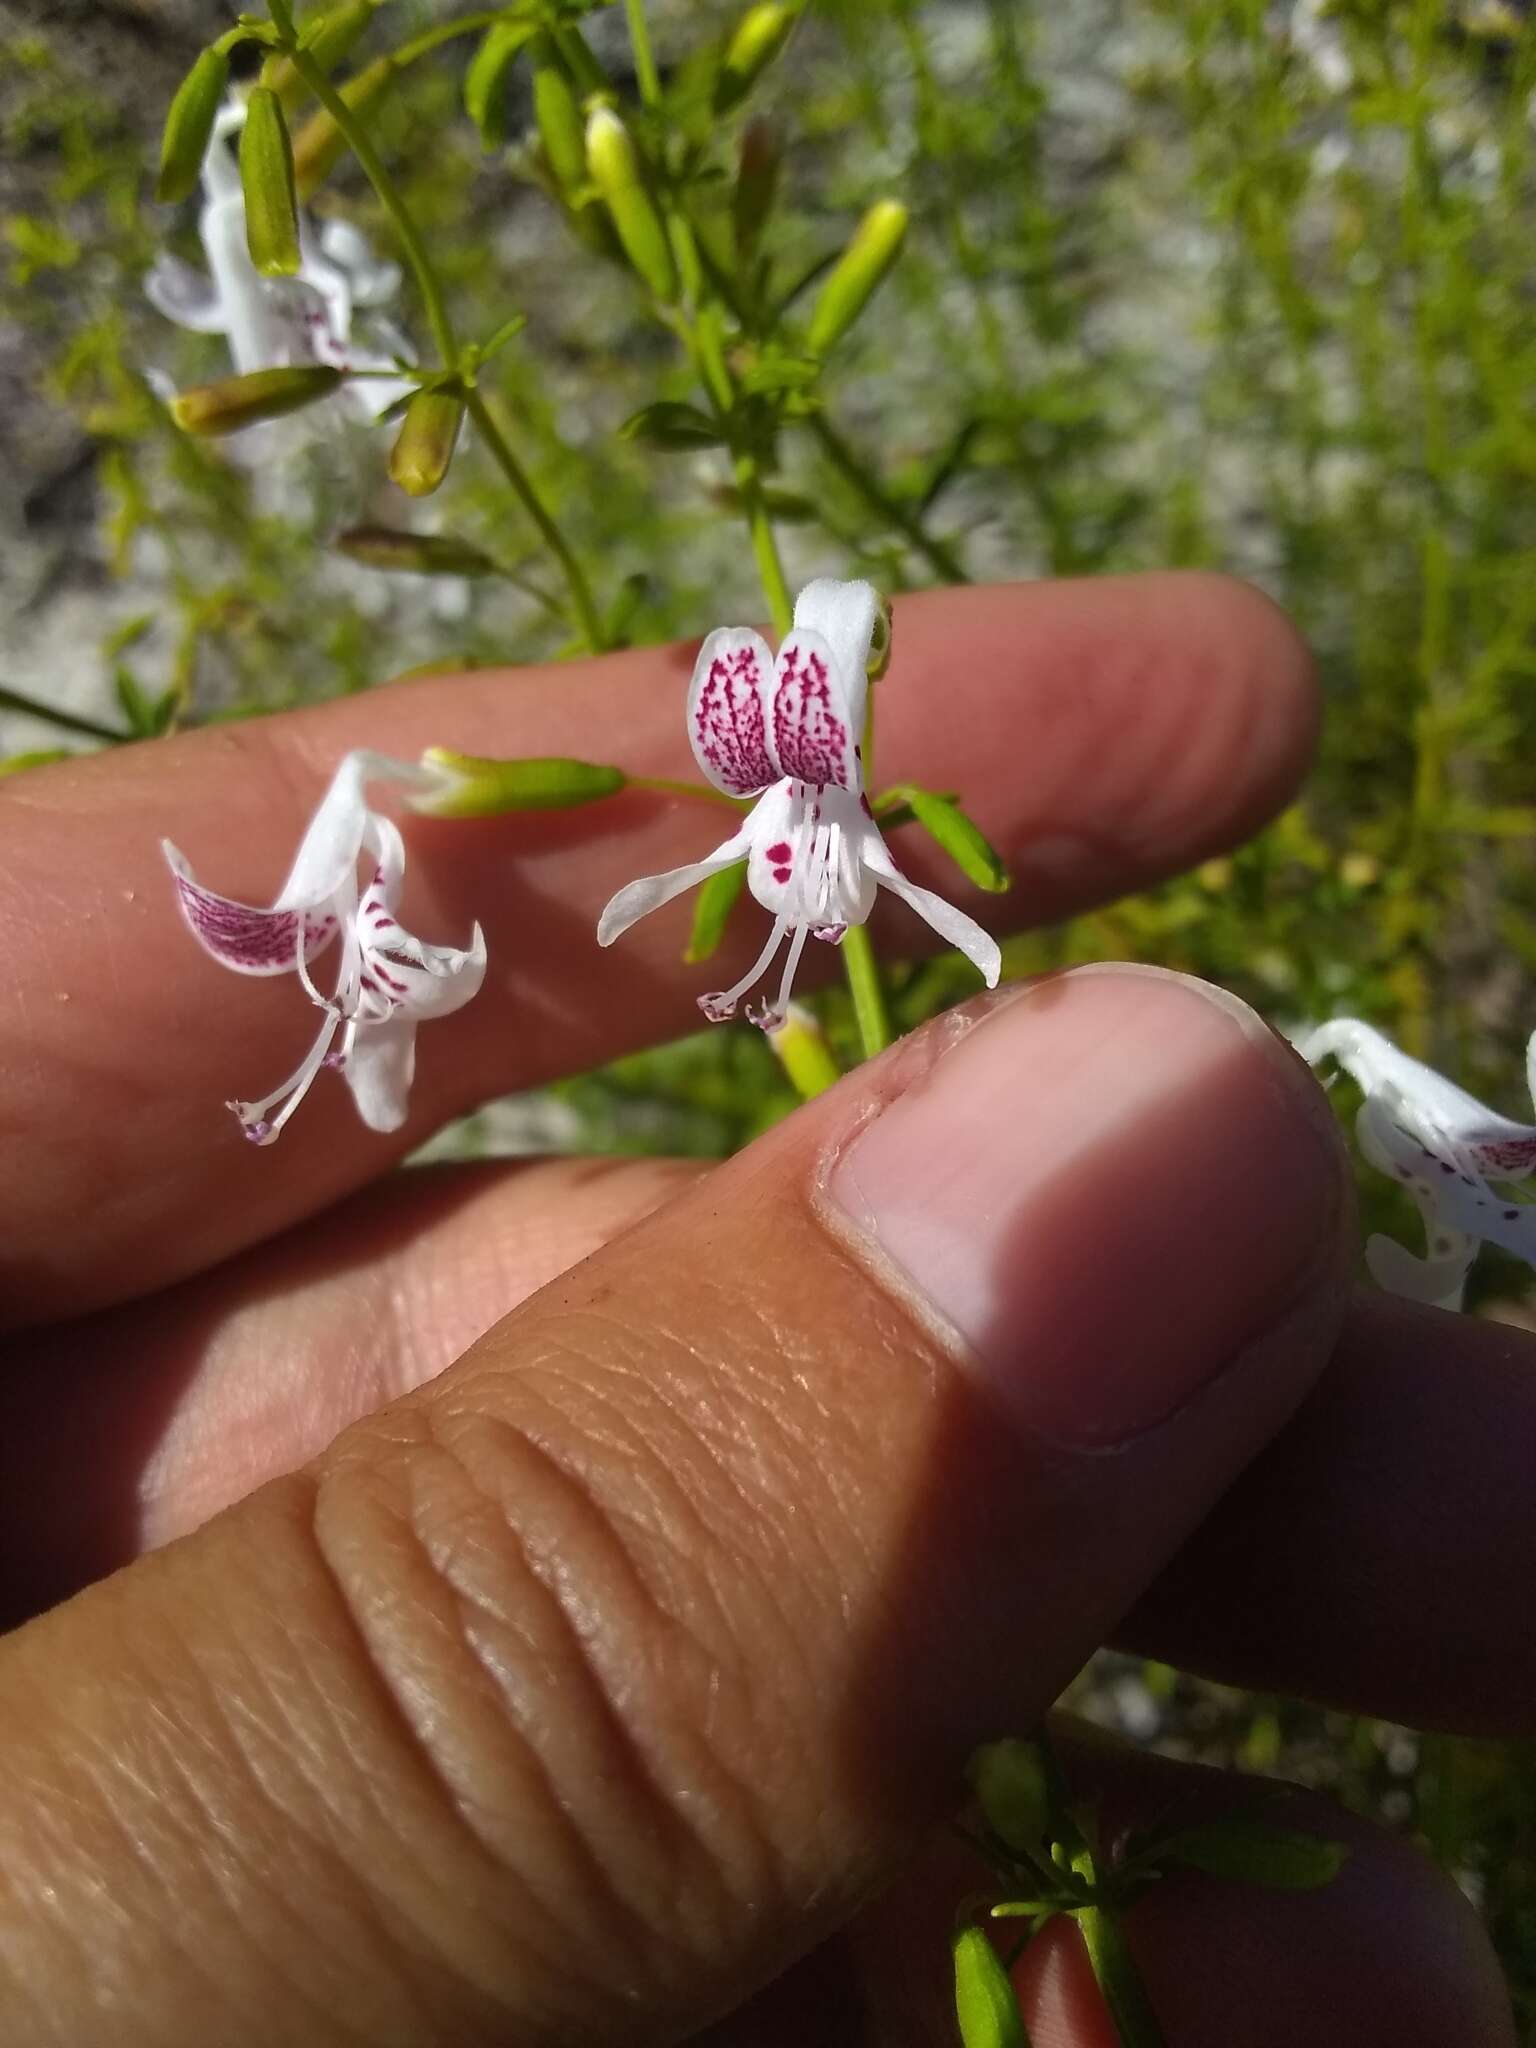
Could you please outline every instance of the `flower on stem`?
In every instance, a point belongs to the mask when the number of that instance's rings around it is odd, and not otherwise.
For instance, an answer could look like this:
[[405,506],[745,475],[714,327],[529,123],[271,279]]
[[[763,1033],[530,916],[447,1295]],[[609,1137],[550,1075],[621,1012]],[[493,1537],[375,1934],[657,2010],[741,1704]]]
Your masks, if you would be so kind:
[[[190,331],[225,335],[236,373],[312,365],[353,372],[388,372],[406,349],[402,336],[375,311],[395,295],[401,281],[398,266],[378,259],[364,234],[350,223],[330,219],[317,228],[301,217],[299,227],[300,268],[293,277],[262,277],[249,251],[241,176],[228,142],[245,124],[246,106],[233,97],[220,109],[202,169],[203,201],[198,227],[208,266],[206,275],[168,253],[159,254],[145,281],[146,296],[162,315]],[[366,419],[377,417],[413,388],[405,379],[374,376],[342,386],[339,395]],[[371,314],[371,348],[353,339],[354,317],[359,312]]]
[[[487,962],[483,934],[477,924],[466,949],[425,944],[404,929],[395,916],[404,872],[404,847],[398,827],[366,804],[366,783],[381,779],[423,788],[432,781],[418,769],[368,750],[346,754],[312,819],[282,890],[270,908],[250,906],[213,893],[195,881],[185,857],[168,841],[162,842],[187,925],[203,948],[225,967],[254,976],[295,972],[324,1017],[313,1043],[296,1071],[260,1101],[230,1101],[246,1137],[260,1145],[275,1140],[323,1067],[342,1072],[364,1124],[388,1132],[403,1124],[414,1067],[417,1024],[459,1010],[479,991]],[[334,991],[322,996],[310,975],[310,964],[339,938],[340,952]],[[369,878],[360,889],[358,862],[370,861]]]
[[[1393,1239],[1375,1235],[1365,1248],[1368,1267],[1380,1286],[1407,1298],[1459,1308],[1463,1283],[1482,1243],[1494,1243],[1536,1266],[1536,1205],[1512,1202],[1498,1193],[1496,1183],[1522,1181],[1536,1166],[1536,1128],[1498,1115],[1430,1067],[1408,1056],[1369,1023],[1343,1018],[1317,1027],[1296,1040],[1297,1051],[1313,1066],[1330,1057],[1355,1080],[1364,1097],[1356,1128],[1362,1152],[1371,1164],[1400,1182],[1418,1207],[1426,1225],[1427,1255],[1421,1258]],[[1536,1096],[1536,1039],[1534,1035],[1527,1053],[1528,1075]]]
[[991,987],[1001,971],[998,945],[981,927],[936,894],[913,885],[896,869],[864,797],[860,747],[870,652],[880,609],[870,584],[817,579],[802,589],[776,663],[763,639],[751,629],[727,628],[709,634],[700,651],[688,694],[689,738],[702,771],[713,785],[732,797],[758,799],[738,830],[702,861],[628,884],[609,901],[598,923],[598,943],[609,946],[640,917],[745,858],[752,895],[775,919],[768,940],[756,962],[734,987],[698,998],[710,1021],[724,1021],[765,974],[787,938],[788,952],[775,999],[747,1011],[766,1030],[782,1024],[806,937],[837,944],[849,926],[867,920],[879,884],[902,898],[943,938],[967,955]]

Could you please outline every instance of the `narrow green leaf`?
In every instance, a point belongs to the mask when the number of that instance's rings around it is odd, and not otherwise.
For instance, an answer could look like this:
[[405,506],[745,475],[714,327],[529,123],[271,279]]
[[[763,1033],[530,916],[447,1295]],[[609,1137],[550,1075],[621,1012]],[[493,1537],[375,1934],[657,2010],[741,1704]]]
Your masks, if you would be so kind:
[[1049,1788],[1038,1745],[1023,1739],[1004,1739],[979,1747],[969,1759],[965,1773],[991,1830],[1011,1847],[1033,1855],[1048,1854],[1047,1835],[1050,1810]]
[[962,1929],[952,1940],[956,2012],[963,2048],[1028,2048],[1028,2038],[1013,1986],[991,1941],[982,1929],[973,1926]]
[[724,445],[725,438],[720,425],[698,408],[682,402],[657,401],[641,409],[625,420],[619,430],[622,438],[641,441],[668,450],[687,450]]
[[712,956],[720,944],[728,918],[744,888],[747,875],[747,862],[743,860],[707,879],[696,897],[692,931],[683,957],[686,964],[696,964]]
[[1152,1855],[1157,1864],[1190,1867],[1210,1875],[1285,1891],[1305,1891],[1323,1887],[1336,1877],[1350,1853],[1346,1844],[1297,1831],[1277,1828],[1250,1816],[1235,1815],[1182,1831],[1158,1845]]
[[991,893],[1004,893],[1011,885],[1011,877],[1004,862],[971,819],[950,799],[915,785],[896,785],[886,794],[907,804],[914,816],[974,884]]
[[497,573],[497,563],[473,545],[448,534],[418,534],[382,526],[362,526],[344,531],[334,543],[340,552],[367,566],[389,571],[479,577]]
[[75,757],[70,749],[39,749],[21,753],[0,759],[0,778],[6,777]]

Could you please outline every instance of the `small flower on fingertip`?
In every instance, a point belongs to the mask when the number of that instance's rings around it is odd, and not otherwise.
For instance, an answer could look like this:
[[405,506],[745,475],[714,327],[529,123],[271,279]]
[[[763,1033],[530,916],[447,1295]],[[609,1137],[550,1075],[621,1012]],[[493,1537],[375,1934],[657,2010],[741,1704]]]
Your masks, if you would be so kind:
[[[1497,1245],[1536,1267],[1536,1205],[1502,1197],[1496,1184],[1523,1181],[1536,1167],[1536,1127],[1500,1116],[1432,1068],[1404,1053],[1371,1024],[1339,1018],[1295,1038],[1296,1051],[1312,1066],[1330,1058],[1356,1081],[1364,1098],[1355,1126],[1361,1150],[1370,1164],[1399,1182],[1418,1208],[1425,1222],[1426,1254],[1421,1257],[1393,1239],[1374,1235],[1366,1246],[1367,1267],[1383,1289],[1407,1298],[1458,1309],[1467,1275],[1483,1242]],[[1528,1046],[1528,1075],[1536,1096],[1536,1038]]]
[[[465,949],[426,944],[405,930],[396,915],[404,871],[404,845],[397,827],[365,802],[369,780],[420,786],[425,779],[418,769],[365,749],[344,756],[309,826],[282,891],[269,908],[251,906],[216,894],[197,883],[184,856],[168,841],[162,842],[186,923],[203,949],[235,973],[264,976],[293,972],[325,1015],[311,1047],[293,1074],[260,1100],[229,1102],[247,1138],[261,1146],[275,1141],[324,1068],[341,1071],[364,1123],[377,1131],[395,1131],[405,1120],[414,1068],[416,1025],[460,1009],[480,990],[487,952],[477,924]],[[335,989],[324,997],[311,979],[310,964],[340,939]],[[372,865],[361,888],[358,867],[364,857]]]
[[775,920],[759,959],[733,987],[698,998],[706,1019],[724,1022],[762,978],[787,939],[786,959],[775,998],[748,1008],[749,1018],[770,1031],[783,1023],[806,937],[839,944],[849,926],[867,921],[879,885],[899,896],[943,938],[969,957],[989,987],[997,985],[1001,965],[998,945],[979,925],[936,894],[912,884],[896,869],[864,796],[860,745],[871,649],[883,617],[877,594],[867,582],[818,579],[803,588],[776,660],[755,630],[722,628],[706,638],[696,663],[686,706],[690,741],[703,773],[716,788],[733,797],[758,799],[736,832],[701,861],[629,884],[611,899],[599,919],[598,943],[609,946],[640,917],[745,858],[751,893]]

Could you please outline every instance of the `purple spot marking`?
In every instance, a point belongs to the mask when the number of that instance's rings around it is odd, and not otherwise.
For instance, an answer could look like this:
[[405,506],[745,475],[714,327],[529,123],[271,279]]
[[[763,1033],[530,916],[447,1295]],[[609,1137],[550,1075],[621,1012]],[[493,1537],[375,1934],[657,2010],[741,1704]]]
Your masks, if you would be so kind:
[[[180,901],[192,930],[209,952],[226,965],[257,971],[277,971],[295,966],[299,912],[261,909],[231,901],[199,886],[186,876],[175,877]],[[306,917],[305,928],[306,959],[336,928],[335,917]]]
[[1508,1209],[1503,1212],[1503,1220],[1510,1221],[1517,1220],[1519,1212],[1515,1209]]
[[738,795],[751,795],[778,778],[778,771],[769,754],[760,685],[760,666],[755,650],[748,645],[712,661],[699,693],[694,714],[694,737],[699,754],[727,789]]
[[790,880],[792,872],[791,867],[781,865],[773,869],[773,876],[776,882],[782,885]]
[[770,863],[779,864],[786,864],[790,862],[792,849],[786,841],[780,841],[767,849],[766,858]]
[[775,748],[787,774],[813,784],[853,788],[857,780],[856,749],[850,750],[848,729],[833,705],[827,662],[818,652],[801,645],[792,634],[780,650],[777,686],[773,701],[773,736]]

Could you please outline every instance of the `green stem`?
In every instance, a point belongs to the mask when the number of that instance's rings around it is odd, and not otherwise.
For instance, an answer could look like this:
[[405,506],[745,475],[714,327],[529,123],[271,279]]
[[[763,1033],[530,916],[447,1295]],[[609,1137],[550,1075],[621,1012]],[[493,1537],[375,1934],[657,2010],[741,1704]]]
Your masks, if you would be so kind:
[[1121,1917],[1116,1907],[1102,1903],[1077,1909],[1073,1915],[1082,1934],[1094,1975],[1122,2048],[1166,2048],[1164,2036],[1126,1942]]
[[400,67],[411,63],[451,40],[478,32],[493,25],[504,17],[500,9],[460,17],[438,25],[406,43],[393,53],[391,61],[393,67]]
[[331,116],[361,166],[394,227],[417,282],[443,368],[458,368],[459,347],[442,289],[416,222],[362,124],[310,55],[295,45],[288,53],[299,76]]
[[917,511],[887,491],[820,412],[811,415],[808,424],[831,463],[880,515],[897,528],[936,572],[953,584],[967,584],[972,579],[950,546],[927,532]]
[[643,104],[654,107],[660,100],[660,81],[651,47],[643,0],[625,0],[625,8],[638,88]]
[[892,1043],[893,1036],[878,964],[867,925],[855,924],[848,926],[840,947],[865,1059],[874,1058]]
[[0,687],[0,708],[24,714],[80,734],[116,744],[128,743],[132,735],[63,709],[53,707],[8,688]]
[[482,393],[472,387],[466,394],[467,412],[535,527],[561,567],[582,632],[593,652],[603,652],[608,642],[589,583],[566,538],[540,498],[532,482],[500,428]]

